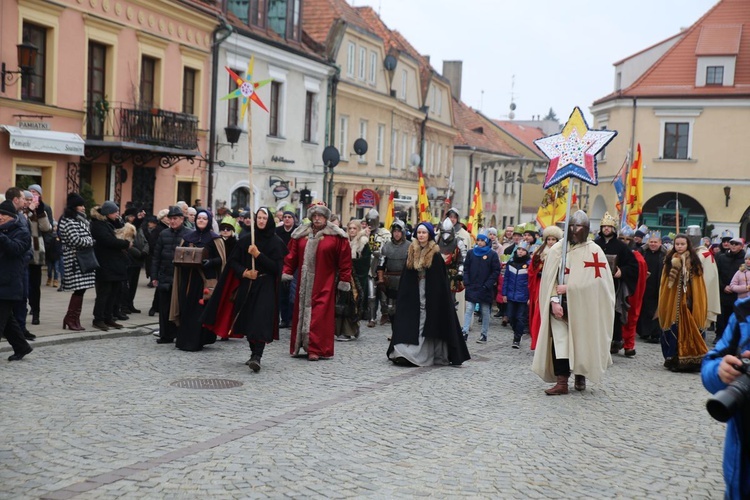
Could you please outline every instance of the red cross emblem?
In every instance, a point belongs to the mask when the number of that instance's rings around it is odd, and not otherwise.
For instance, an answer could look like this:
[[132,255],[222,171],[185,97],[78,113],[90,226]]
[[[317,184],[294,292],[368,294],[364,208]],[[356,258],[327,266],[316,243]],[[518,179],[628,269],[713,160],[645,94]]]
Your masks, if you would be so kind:
[[604,269],[607,265],[607,261],[599,262],[598,257],[598,253],[592,253],[593,258],[593,262],[588,262],[584,261],[584,268],[593,267],[595,270],[595,278],[601,278],[600,269]]
[[566,275],[568,275],[570,272],[570,268],[566,266],[564,273]]
[[713,264],[715,261],[714,255],[710,250],[702,253],[703,257],[707,259],[710,258]]

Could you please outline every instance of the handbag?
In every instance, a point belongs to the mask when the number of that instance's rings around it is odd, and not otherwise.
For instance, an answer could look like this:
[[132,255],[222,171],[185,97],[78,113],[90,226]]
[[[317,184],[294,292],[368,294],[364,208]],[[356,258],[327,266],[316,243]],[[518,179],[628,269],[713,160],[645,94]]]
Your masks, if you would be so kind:
[[179,246],[176,247],[173,259],[173,264],[177,266],[195,266],[193,267],[201,266],[204,259],[204,252],[208,249],[191,246]]
[[80,269],[82,273],[89,273],[94,271],[100,268],[100,265],[95,255],[93,247],[83,248],[77,249],[76,254],[76,258]]

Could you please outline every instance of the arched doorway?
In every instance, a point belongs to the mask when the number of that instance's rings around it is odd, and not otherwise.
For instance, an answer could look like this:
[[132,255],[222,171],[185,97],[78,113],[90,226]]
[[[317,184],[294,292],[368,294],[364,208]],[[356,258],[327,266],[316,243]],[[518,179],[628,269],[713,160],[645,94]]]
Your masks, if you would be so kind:
[[672,232],[684,232],[686,227],[690,225],[699,225],[704,235],[706,232],[707,218],[705,210],[697,200],[687,194],[672,192],[665,192],[654,196],[644,203],[639,224],[645,224],[651,230],[658,230],[665,234]]
[[249,187],[239,187],[232,192],[230,205],[233,210],[236,209],[241,211],[248,207],[249,207]]

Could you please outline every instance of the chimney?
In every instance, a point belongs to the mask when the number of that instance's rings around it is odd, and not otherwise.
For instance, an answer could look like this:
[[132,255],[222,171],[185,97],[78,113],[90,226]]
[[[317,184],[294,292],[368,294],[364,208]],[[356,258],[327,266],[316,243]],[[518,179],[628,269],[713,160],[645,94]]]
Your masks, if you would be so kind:
[[448,79],[451,85],[451,93],[454,98],[459,101],[461,100],[462,70],[462,66],[463,62],[459,60],[460,61],[443,61],[443,76]]

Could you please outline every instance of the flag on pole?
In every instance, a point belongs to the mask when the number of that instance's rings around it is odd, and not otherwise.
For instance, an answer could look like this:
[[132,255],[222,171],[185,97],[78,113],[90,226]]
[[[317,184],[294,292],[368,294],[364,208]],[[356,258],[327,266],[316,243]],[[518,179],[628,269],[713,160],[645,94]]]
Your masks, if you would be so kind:
[[626,199],[627,213],[627,223],[631,228],[636,228],[638,223],[638,219],[642,213],[643,187],[643,170],[641,150],[640,144],[638,144],[635,155],[628,178],[628,182]]
[[[538,209],[536,219],[542,228],[555,225],[557,223],[565,220],[566,212],[567,198],[569,190],[569,178],[557,184],[550,187],[546,190],[542,201]],[[573,199],[570,203],[574,203]]]
[[385,224],[385,229],[390,230],[395,218],[394,195],[394,191],[390,191],[388,206],[386,211]]
[[625,201],[626,185],[626,180],[628,171],[627,168],[627,158],[626,158],[621,168],[615,176],[612,183],[615,189],[618,200],[616,206],[618,212],[622,213],[622,209],[624,205]]
[[475,240],[478,234],[478,230],[482,216],[482,209],[483,205],[481,195],[480,185],[479,181],[476,181],[473,197],[473,199],[468,219],[467,230]]
[[419,171],[419,193],[418,197],[419,211],[419,222],[430,221],[432,217],[429,211],[429,203],[428,198],[426,192],[426,188],[424,179],[421,168]]

